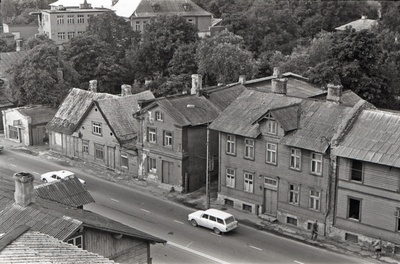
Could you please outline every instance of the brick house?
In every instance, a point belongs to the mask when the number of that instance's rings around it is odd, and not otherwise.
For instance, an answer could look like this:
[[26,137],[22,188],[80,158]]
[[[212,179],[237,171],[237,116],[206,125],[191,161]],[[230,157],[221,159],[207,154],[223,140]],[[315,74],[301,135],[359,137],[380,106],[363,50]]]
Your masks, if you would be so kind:
[[137,177],[137,159],[136,142],[138,127],[137,121],[132,115],[139,110],[138,105],[138,100],[144,100],[154,98],[154,96],[149,90],[141,93],[132,95],[130,89],[131,85],[123,85],[122,90],[123,96],[100,93],[73,88],[61,105],[54,117],[48,124],[46,128],[49,132],[49,141],[50,149],[61,153],[70,157],[78,158],[104,166],[110,169],[116,170]]
[[333,149],[333,154],[337,160],[337,166],[338,178],[335,192],[336,202],[333,228],[330,235],[345,240],[361,243],[366,245],[379,237],[383,240],[386,250],[393,253],[400,253],[400,239],[399,235],[400,229],[400,163],[399,159],[400,137],[399,125],[400,121],[400,115],[396,112],[368,109],[357,112],[357,116],[348,123],[347,133],[337,141]]
[[328,92],[327,100],[321,100],[294,97],[286,95],[286,80],[277,78],[273,80],[272,93],[268,93],[255,90],[246,90],[221,113],[211,124],[209,128],[220,132],[219,157],[219,173],[218,200],[225,205],[256,214],[271,221],[277,221],[305,230],[310,229],[313,222],[317,220],[322,224],[320,231],[324,230],[327,223],[327,217],[333,210],[332,182],[334,178],[331,168],[330,149],[330,143],[343,119],[352,115],[352,107],[345,106],[340,103],[341,86],[331,86]]

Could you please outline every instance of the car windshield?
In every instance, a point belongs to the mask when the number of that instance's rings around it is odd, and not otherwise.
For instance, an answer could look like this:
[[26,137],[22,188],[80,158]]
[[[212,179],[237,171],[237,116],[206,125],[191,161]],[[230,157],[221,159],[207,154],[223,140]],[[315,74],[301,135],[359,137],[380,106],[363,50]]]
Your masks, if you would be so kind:
[[232,216],[225,219],[226,224],[229,224],[235,221],[234,217]]

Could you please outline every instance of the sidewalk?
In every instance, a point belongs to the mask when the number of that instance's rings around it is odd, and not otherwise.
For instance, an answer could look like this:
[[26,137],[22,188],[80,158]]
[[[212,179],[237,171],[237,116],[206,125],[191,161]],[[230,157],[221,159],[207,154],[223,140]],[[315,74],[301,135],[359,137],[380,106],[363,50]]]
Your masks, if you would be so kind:
[[[54,160],[55,163],[63,164],[69,167],[77,167],[88,173],[96,175],[104,179],[120,183],[124,185],[128,185],[143,191],[149,192],[153,195],[161,199],[167,199],[196,209],[200,209],[204,208],[205,194],[204,188],[189,194],[183,194],[174,192],[167,188],[156,182],[134,179],[123,176],[111,170],[106,170],[101,166],[79,160],[71,159],[49,150],[47,146],[34,146],[26,147],[21,144],[11,142],[4,139],[4,135],[0,133],[0,144],[4,146],[5,150],[20,151],[33,155],[42,157],[49,160]],[[400,263],[400,257],[391,254],[385,255],[385,251],[379,259],[377,259],[374,252],[355,243],[337,242],[322,236],[318,237],[317,242],[310,239],[311,234],[299,232],[300,230],[276,223],[272,223],[262,219],[255,215],[249,213],[224,206],[220,204],[216,203],[217,192],[216,191],[216,182],[210,187],[211,199],[211,207],[229,212],[236,217],[240,225],[244,225],[292,239],[311,245],[333,251],[358,257],[372,263]]]

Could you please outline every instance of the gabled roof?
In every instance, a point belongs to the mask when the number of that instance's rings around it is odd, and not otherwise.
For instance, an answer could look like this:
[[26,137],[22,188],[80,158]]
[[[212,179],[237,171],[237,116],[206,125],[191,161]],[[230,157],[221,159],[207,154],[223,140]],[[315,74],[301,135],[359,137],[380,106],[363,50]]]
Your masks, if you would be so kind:
[[37,105],[36,105],[32,105],[30,106],[26,106],[15,108],[14,109],[14,110],[19,112],[23,115],[31,118],[31,125],[35,125],[48,123],[54,116],[56,114],[57,110],[58,109],[47,106]]
[[339,143],[337,147],[333,149],[333,153],[338,156],[348,158],[400,168],[400,113],[391,111],[373,110],[363,110],[355,121],[351,128]]
[[59,106],[58,110],[52,120],[47,124],[46,129],[57,132],[68,134],[70,135],[74,132],[77,125],[90,106],[93,100],[98,100],[108,98],[118,98],[118,96],[105,93],[98,93],[84,90],[76,88],[72,88],[68,95],[64,100],[62,104]]
[[[213,16],[209,13],[190,0],[119,0],[112,8],[118,16],[129,18],[132,16],[139,17],[154,17],[160,15],[174,15],[197,16]],[[183,6],[186,3],[190,5],[190,9],[185,10]],[[154,5],[158,5],[158,8],[155,12]]]
[[29,50],[27,51],[5,52],[1,52],[0,55],[1,56],[0,61],[0,77],[5,77],[5,72],[15,64],[21,59],[28,55],[30,51]]
[[335,28],[335,30],[342,31],[346,30],[347,27],[350,27],[356,30],[356,31],[360,31],[366,29],[370,29],[374,26],[378,24],[378,20],[368,19],[364,16],[362,16],[361,19],[356,20],[351,22]]
[[29,227],[25,226],[20,226],[6,234],[0,238],[0,244],[7,239],[7,244],[0,248],[0,263],[7,263],[11,264],[16,263],[64,263],[68,264],[105,263],[115,263],[115,262],[97,254],[89,252],[78,247],[61,241],[60,240],[45,234],[35,231],[28,231]]
[[342,119],[350,112],[351,108],[347,107],[331,102],[320,101],[311,99],[302,99],[278,94],[268,93],[252,90],[246,90],[211,123],[210,128],[214,130],[245,137],[256,138],[261,134],[259,120],[270,111],[285,129],[290,130],[297,126],[296,121],[288,121],[288,117],[293,117],[298,123],[298,128],[292,132],[288,133],[281,139],[281,143],[287,145],[319,152],[324,153],[330,144],[330,140],[336,132],[336,128]]
[[136,137],[138,129],[138,125],[137,121],[133,116],[139,109],[138,100],[145,100],[154,99],[154,94],[150,91],[145,91],[137,94],[114,98],[110,98],[99,100],[94,101],[94,104],[98,107],[118,141],[122,144],[132,141]]
[[[174,96],[161,98],[156,100],[152,103],[143,109],[143,111],[146,111],[158,106],[162,109],[167,113],[173,117],[180,126],[194,126],[208,123],[215,119],[221,111],[203,96],[191,95],[182,95],[180,96]],[[194,105],[194,108],[188,108],[187,105]]]
[[222,111],[227,107],[245,90],[246,90],[246,87],[239,83],[234,83],[234,84],[222,86],[212,87],[208,88],[204,88],[203,93],[210,102],[221,111]]
[[[307,98],[320,95],[325,93],[325,91],[318,87],[308,82],[308,79],[304,77],[290,72],[282,73],[282,77],[283,77],[288,79],[287,86],[287,95],[302,98]],[[246,81],[244,87],[266,92],[271,92],[271,80],[277,77],[275,76],[270,76]]]
[[[50,6],[54,6],[57,7],[61,5],[67,8],[79,8],[81,3],[82,5],[84,2],[84,0],[58,0],[58,1],[51,3]],[[111,8],[112,4],[112,0],[86,0],[88,4],[91,4],[93,8]]]
[[38,197],[52,201],[57,202],[61,204],[73,207],[79,207],[91,203],[95,202],[93,198],[90,194],[82,184],[76,176],[72,176],[65,179],[51,182],[36,186],[35,187],[35,192]]

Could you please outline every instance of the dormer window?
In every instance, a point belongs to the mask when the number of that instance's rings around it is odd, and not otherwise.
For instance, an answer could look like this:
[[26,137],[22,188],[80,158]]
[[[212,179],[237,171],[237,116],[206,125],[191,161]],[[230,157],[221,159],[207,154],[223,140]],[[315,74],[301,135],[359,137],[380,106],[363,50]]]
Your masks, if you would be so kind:
[[160,5],[156,3],[153,3],[152,6],[152,8],[154,12],[158,12],[160,8]]
[[155,111],[155,119],[158,121],[163,121],[163,114],[162,113],[157,111],[156,113]]
[[277,133],[277,123],[270,113],[268,113],[267,117],[266,115],[267,123],[267,133],[269,134],[276,135]]
[[183,7],[185,11],[189,11],[191,6],[190,5],[189,3],[185,3],[184,2]]

